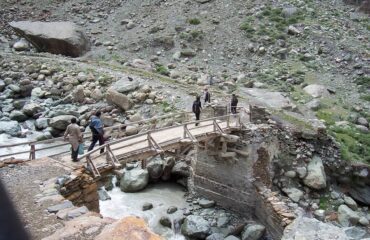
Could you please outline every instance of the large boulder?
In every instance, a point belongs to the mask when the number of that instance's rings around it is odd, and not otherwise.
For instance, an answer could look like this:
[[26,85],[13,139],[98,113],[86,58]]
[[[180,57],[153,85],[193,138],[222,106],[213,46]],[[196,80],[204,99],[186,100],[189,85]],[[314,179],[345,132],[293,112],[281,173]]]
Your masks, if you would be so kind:
[[59,130],[65,130],[70,123],[72,118],[75,118],[75,116],[71,115],[59,115],[61,116],[57,116],[50,119],[49,125],[53,128]]
[[75,24],[71,22],[40,22],[22,21],[17,22],[13,22],[9,23],[16,33],[25,38],[37,49],[42,52],[49,52],[55,54],[60,54],[73,57],[78,57],[82,55],[90,49],[90,43],[86,36],[79,27]]
[[185,161],[177,161],[171,171],[171,173],[173,176],[180,177],[188,177],[190,176],[190,172],[189,167]]
[[352,186],[349,190],[349,195],[350,193],[351,197],[355,199],[355,200],[367,205],[370,206],[370,186]]
[[348,226],[357,224],[360,218],[360,217],[357,212],[356,212],[351,209],[346,205],[342,204],[344,205],[340,205],[338,209],[338,220],[341,225],[345,227],[349,227]]
[[16,110],[14,110],[10,113],[9,117],[12,121],[13,120],[20,122],[23,122],[27,120],[28,118],[23,112]]
[[18,134],[21,130],[21,128],[17,121],[0,121],[0,134],[3,133],[9,134],[9,135],[13,136],[17,136]]
[[82,85],[78,85],[74,91],[73,92],[73,98],[74,102],[83,103],[85,99],[84,87]]
[[133,216],[129,216],[122,219],[110,225],[107,225],[102,231],[94,240],[108,240],[106,239],[119,240],[123,239],[132,240],[163,240],[162,238],[151,231],[148,227],[146,223],[143,219]]
[[326,87],[322,85],[316,84],[313,84],[309,85],[302,89],[305,91],[305,92],[313,97],[317,98],[320,97],[324,97],[329,95],[329,93]]
[[300,200],[303,196],[304,195],[303,191],[302,191],[298,189],[293,187],[294,188],[284,188],[283,190],[293,202],[299,202]]
[[149,174],[147,169],[131,169],[133,170],[125,171],[123,176],[121,179],[120,183],[120,187],[123,192],[137,192],[143,189],[147,186],[149,179]]
[[32,116],[40,111],[41,111],[42,107],[39,104],[35,103],[28,103],[30,104],[26,104],[23,108],[23,113],[27,115],[28,116],[32,117]]
[[122,79],[114,83],[111,87],[111,88],[120,93],[126,94],[136,90],[139,88],[139,84],[138,81],[130,81]]
[[326,187],[326,176],[321,158],[317,156],[314,156],[311,160],[307,167],[307,175],[303,180],[304,184],[309,187],[317,190],[322,189]]
[[131,105],[129,99],[126,95],[122,94],[111,88],[107,91],[106,95],[106,99],[108,103],[116,105],[125,111],[130,109]]
[[263,225],[257,224],[248,224],[244,229],[242,233],[242,240],[257,240],[261,239],[264,234],[266,230],[266,229]]
[[350,240],[346,235],[342,230],[342,229],[329,223],[325,223],[318,220],[314,218],[299,217],[289,225],[285,228],[283,238],[282,236],[281,240],[295,240],[299,239],[306,240],[310,239],[321,240],[335,239],[340,240]]
[[186,218],[181,228],[181,233],[186,236],[192,238],[201,239],[205,239],[209,234],[210,236],[211,230],[210,225],[208,221],[201,217],[199,216],[191,215],[187,217]]
[[163,173],[164,162],[162,159],[158,158],[154,158],[148,163],[147,168],[149,175],[150,180],[155,181],[159,180],[161,177]]

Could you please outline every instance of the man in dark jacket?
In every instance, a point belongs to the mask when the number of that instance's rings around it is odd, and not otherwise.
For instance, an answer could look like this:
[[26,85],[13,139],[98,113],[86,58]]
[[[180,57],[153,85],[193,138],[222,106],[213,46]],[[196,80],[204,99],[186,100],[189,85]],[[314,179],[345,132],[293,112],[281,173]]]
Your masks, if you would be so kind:
[[[103,145],[105,141],[104,136],[104,131],[102,122],[100,118],[101,114],[100,110],[99,112],[98,110],[94,116],[92,116],[91,121],[89,127],[92,133],[92,141],[88,149],[88,151],[90,151],[94,148],[95,144],[99,141],[99,146]],[[104,148],[103,147],[100,151],[100,153],[103,153],[104,152]]]
[[234,115],[235,114],[237,113],[236,109],[238,102],[238,100],[235,94],[232,94],[231,103],[231,111]]
[[[193,103],[192,110],[194,114],[195,112],[196,119],[197,121],[200,120],[200,113],[202,108],[201,105],[200,97],[198,96],[197,96],[195,101]],[[197,126],[200,124],[198,123],[194,124]]]
[[206,87],[204,90],[205,94],[204,92],[205,96],[205,101],[204,99],[205,104],[208,103],[210,103],[211,95]]

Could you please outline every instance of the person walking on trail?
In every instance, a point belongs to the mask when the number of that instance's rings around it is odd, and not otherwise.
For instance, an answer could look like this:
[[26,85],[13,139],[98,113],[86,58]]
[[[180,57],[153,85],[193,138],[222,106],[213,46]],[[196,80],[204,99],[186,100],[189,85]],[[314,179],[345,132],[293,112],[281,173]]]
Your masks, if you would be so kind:
[[[99,146],[101,146],[103,145],[105,141],[104,136],[104,131],[102,122],[100,118],[102,112],[98,111],[92,117],[90,122],[89,127],[92,133],[92,141],[88,149],[88,151],[90,151],[94,148],[95,144],[99,141]],[[100,153],[103,153],[104,152],[104,148],[103,147],[100,151]]]
[[[192,110],[195,115],[196,119],[196,121],[198,121],[200,120],[200,115],[202,107],[201,106],[200,96],[197,96],[195,101],[193,103]],[[197,126],[200,124],[198,122],[194,125]]]
[[235,114],[237,113],[236,108],[237,108],[238,100],[235,94],[232,94],[231,103],[231,111],[234,115]]
[[77,125],[77,121],[76,118],[72,118],[71,121],[72,122],[68,125],[66,130],[64,134],[64,140],[68,140],[70,142],[71,146],[71,154],[72,160],[73,162],[77,162],[79,144],[82,143],[82,134],[79,125]]
[[204,101],[205,105],[207,103],[210,103],[211,95],[209,91],[208,92],[208,88],[205,88],[204,91],[205,98]]

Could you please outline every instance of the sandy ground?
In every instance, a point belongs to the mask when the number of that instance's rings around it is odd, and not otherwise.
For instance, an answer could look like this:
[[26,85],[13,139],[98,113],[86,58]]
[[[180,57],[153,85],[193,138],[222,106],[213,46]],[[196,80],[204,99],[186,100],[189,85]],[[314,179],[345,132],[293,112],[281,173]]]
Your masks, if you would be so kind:
[[37,160],[23,164],[16,165],[12,167],[5,167],[0,169],[0,178],[7,190],[10,198],[15,206],[23,224],[30,234],[32,239],[41,239],[49,235],[59,228],[63,227],[62,221],[57,219],[54,214],[50,214],[45,210],[53,202],[47,201],[40,203],[36,203],[37,194],[40,194],[40,183],[47,180],[67,173],[66,170],[47,159],[40,160]]

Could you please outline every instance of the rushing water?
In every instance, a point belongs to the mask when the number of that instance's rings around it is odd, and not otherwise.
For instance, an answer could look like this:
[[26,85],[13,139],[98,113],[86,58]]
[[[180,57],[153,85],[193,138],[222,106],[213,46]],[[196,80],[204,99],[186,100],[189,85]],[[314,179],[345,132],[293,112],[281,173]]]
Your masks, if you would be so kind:
[[[157,234],[162,236],[166,239],[173,240],[182,240],[186,239],[180,234],[178,219],[183,216],[183,210],[188,207],[188,203],[186,201],[182,187],[174,183],[158,183],[154,185],[150,185],[145,189],[136,193],[126,193],[121,191],[119,187],[115,187],[110,191],[108,193],[112,200],[100,201],[100,213],[105,217],[110,217],[116,219],[120,219],[124,217],[133,215],[145,219],[151,229]],[[162,216],[168,216],[172,222],[172,229],[163,226],[158,222]],[[141,210],[144,203],[150,203],[154,204],[152,209],[145,211]],[[174,214],[167,214],[167,209],[172,206],[176,206],[178,209]]]

